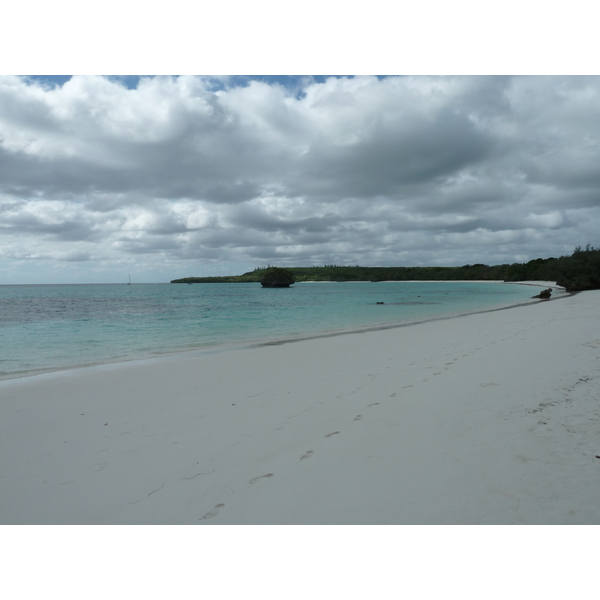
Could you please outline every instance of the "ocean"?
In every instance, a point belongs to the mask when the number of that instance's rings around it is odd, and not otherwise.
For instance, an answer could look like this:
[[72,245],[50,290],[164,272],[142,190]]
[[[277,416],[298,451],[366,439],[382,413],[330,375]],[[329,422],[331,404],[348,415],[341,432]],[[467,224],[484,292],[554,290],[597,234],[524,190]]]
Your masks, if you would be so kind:
[[527,302],[540,288],[514,284],[466,282],[364,282],[324,283],[298,283],[289,288],[264,289],[258,284],[158,284],[14,285],[0,286],[0,380],[68,368],[145,358],[191,350],[213,352],[234,346],[249,345],[387,326],[454,315],[461,313],[488,310]]

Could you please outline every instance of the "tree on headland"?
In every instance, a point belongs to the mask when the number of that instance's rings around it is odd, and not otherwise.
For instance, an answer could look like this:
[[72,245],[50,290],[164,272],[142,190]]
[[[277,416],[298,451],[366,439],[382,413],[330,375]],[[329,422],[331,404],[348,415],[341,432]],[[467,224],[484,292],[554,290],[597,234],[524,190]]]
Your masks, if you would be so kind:
[[588,243],[584,250],[580,246],[576,247],[574,253],[569,257],[562,257],[559,260],[557,275],[555,279],[558,285],[565,287],[569,291],[577,291],[595,289],[600,289],[600,249],[596,249]]

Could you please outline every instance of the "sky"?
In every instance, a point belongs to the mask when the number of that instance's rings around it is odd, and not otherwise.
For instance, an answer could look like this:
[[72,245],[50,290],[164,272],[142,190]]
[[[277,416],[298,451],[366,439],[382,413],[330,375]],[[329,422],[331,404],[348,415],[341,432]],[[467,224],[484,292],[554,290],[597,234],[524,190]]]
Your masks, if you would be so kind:
[[324,0],[282,5],[263,0],[250,4],[227,0],[200,10],[184,0],[173,0],[168,10],[127,0],[77,8],[63,0],[50,5],[28,0],[9,6],[0,46],[0,279],[0,284],[132,282],[164,282],[178,277],[239,274],[261,266],[361,265],[384,266],[499,264],[570,254],[576,245],[600,245],[600,79],[597,72],[595,23],[585,2],[573,0],[570,12],[538,2],[507,0],[500,5],[459,0],[450,4],[431,0],[390,10],[390,3],[374,0],[368,7]]
[[247,76],[37,77],[12,75],[0,77],[0,276],[4,283],[101,282],[137,281],[158,282],[183,277],[241,273],[263,265],[306,266],[327,264],[377,266],[500,264],[570,254],[576,245],[597,244],[600,225],[600,77],[594,76],[321,76],[281,77]]

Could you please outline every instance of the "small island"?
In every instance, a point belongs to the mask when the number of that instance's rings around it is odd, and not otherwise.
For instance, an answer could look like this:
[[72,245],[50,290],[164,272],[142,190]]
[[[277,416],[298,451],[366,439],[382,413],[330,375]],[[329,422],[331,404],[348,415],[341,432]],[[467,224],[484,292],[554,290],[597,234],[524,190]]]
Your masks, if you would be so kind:
[[267,268],[262,275],[260,282],[263,288],[285,288],[295,283],[294,276],[290,270],[276,267]]

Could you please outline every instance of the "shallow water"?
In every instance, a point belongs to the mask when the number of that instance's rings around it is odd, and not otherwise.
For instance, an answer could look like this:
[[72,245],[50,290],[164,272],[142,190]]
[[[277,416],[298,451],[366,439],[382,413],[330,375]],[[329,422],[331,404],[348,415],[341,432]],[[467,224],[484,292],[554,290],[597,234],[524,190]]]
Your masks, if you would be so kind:
[[0,379],[77,366],[141,358],[199,348],[209,348],[222,345],[270,341],[427,319],[458,313],[490,309],[528,301],[537,290],[528,286],[510,284],[463,282],[350,282],[346,283],[303,283],[282,289],[264,289],[258,284],[236,284],[34,285],[0,286]]

